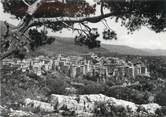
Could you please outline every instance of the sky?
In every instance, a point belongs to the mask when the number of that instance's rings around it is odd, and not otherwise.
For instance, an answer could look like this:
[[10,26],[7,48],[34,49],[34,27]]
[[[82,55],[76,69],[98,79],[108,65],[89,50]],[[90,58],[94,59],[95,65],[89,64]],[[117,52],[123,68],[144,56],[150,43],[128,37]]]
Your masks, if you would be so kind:
[[[108,18],[107,21],[108,25],[114,30],[116,31],[118,38],[118,40],[109,40],[107,41],[102,39],[102,32],[105,28],[105,27],[102,22],[96,23],[95,24],[89,23],[88,25],[95,28],[98,28],[98,30],[100,34],[99,41],[100,39],[102,43],[107,44],[120,45],[124,45],[136,48],[147,49],[162,49],[166,50],[166,32],[160,33],[156,33],[145,27],[142,27],[140,30],[136,31],[132,34],[128,34],[126,28],[121,26],[119,23],[115,23],[115,21]],[[0,20],[3,21],[7,21],[7,22],[12,24],[16,26],[19,22],[19,21],[9,14],[3,12],[3,8],[1,2],[0,3]],[[54,36],[69,37],[74,37],[76,33],[73,33],[73,32],[66,29],[61,32],[62,33],[58,32],[52,32],[51,30],[47,31],[50,33],[48,34]],[[77,25],[76,26],[77,28]]]

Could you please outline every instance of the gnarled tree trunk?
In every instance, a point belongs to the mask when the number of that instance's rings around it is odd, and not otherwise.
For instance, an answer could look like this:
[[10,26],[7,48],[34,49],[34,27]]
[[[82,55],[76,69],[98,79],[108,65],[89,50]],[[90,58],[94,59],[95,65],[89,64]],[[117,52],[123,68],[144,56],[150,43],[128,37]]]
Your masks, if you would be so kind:
[[[38,0],[31,5],[29,5],[26,13],[27,13],[22,20],[18,25],[19,26],[14,27],[11,31],[12,33],[16,33],[20,37],[24,34],[26,30],[28,30],[30,23],[32,20],[34,14],[37,10],[42,4],[44,0]],[[11,55],[18,50],[18,47],[13,45],[13,43],[10,43],[10,47],[9,48],[6,52],[2,53],[1,52],[0,59],[1,60],[2,60],[7,57]],[[17,38],[12,35],[12,39],[13,38],[12,40],[17,40],[19,39],[21,42],[21,39],[20,38],[15,39]],[[8,31],[10,29],[7,29],[7,33]],[[1,34],[1,38],[3,38],[2,36]],[[6,38],[8,37],[3,37]]]

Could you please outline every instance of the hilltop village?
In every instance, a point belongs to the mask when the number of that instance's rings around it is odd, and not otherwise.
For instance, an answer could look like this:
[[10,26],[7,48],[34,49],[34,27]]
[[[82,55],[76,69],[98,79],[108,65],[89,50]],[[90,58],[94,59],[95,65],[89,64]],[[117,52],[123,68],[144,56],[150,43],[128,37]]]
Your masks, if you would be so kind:
[[29,116],[41,113],[67,115],[86,115],[90,116],[97,115],[109,115],[123,117],[130,115],[136,116],[136,117],[144,115],[146,117],[150,115],[164,115],[166,111],[164,93],[166,85],[166,81],[154,75],[149,66],[150,61],[149,60],[139,56],[135,57],[125,56],[110,56],[108,57],[93,53],[90,53],[77,56],[69,56],[61,54],[52,57],[46,56],[41,56],[26,58],[22,60],[14,58],[10,59],[4,59],[2,62],[3,66],[2,73],[3,77],[1,80],[2,88],[6,90],[2,90],[2,107],[0,104],[0,108],[4,114],[13,116],[24,115]]
[[[64,56],[60,54],[54,57],[40,56],[38,57],[25,59],[21,61],[22,60],[14,59],[7,59],[3,60],[3,65],[5,66],[6,65],[12,67],[16,67],[23,72],[32,72],[39,76],[46,74],[49,72],[57,71],[66,75],[71,78],[76,78],[76,77],[88,75],[92,77],[92,76],[96,77],[97,82],[105,82],[110,78],[114,77],[115,78],[134,78],[138,75],[146,76],[150,77],[150,74],[147,67],[144,63],[139,62],[137,63],[133,63],[130,61],[124,60],[117,57],[100,57],[93,53],[88,53],[90,54],[86,54],[78,56]],[[124,79],[119,79],[122,80]]]

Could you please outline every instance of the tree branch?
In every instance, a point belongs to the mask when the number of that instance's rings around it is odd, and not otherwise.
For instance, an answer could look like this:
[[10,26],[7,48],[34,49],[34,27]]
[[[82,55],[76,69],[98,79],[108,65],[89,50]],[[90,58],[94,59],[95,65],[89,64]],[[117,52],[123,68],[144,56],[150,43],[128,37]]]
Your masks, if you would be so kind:
[[24,0],[22,0],[24,3],[25,4],[29,7],[30,5]]
[[85,22],[96,23],[100,21],[105,18],[109,18],[108,17],[116,15],[115,13],[107,13],[107,14],[96,16],[82,17],[71,18],[69,17],[64,17],[50,18],[43,18],[33,19],[33,21],[32,26],[36,26],[37,22],[39,23],[37,24],[43,23],[47,23],[48,21],[51,22],[59,22],[74,23],[81,23]]
[[7,57],[8,57],[16,52],[18,49],[14,48],[11,49],[4,53],[0,55],[0,61],[6,58]]
[[31,5],[28,7],[27,13],[32,16],[42,4],[45,0],[38,0],[36,1]]
[[64,22],[61,22],[69,28],[75,31],[75,30],[79,31],[83,31],[83,32],[88,30],[78,29],[80,28],[75,28],[69,25]]
[[101,15],[104,15],[103,9],[104,7],[104,2],[101,0],[101,8],[100,9]]
[[[38,0],[36,1],[31,5],[28,4],[28,9],[26,13],[27,13],[23,18],[21,22],[20,20],[20,22],[17,26],[13,28],[13,31],[18,30],[24,32],[25,32],[25,31],[29,24],[32,19],[32,18],[34,14],[37,10],[42,4],[45,0]],[[26,2],[27,1],[23,0],[22,1],[26,4]]]
[[85,24],[83,23],[81,23],[84,27],[88,29],[89,32],[91,32],[91,28]]
[[[27,45],[28,44],[24,42],[22,45],[16,44],[18,45],[14,45],[17,43],[21,40],[17,39],[17,38],[16,36],[14,40],[12,40],[12,41],[10,45],[10,46],[6,52],[0,54],[0,60],[2,60],[7,57],[13,54],[19,50],[19,46],[23,47]],[[29,38],[25,36],[27,35],[23,35],[27,38],[25,39],[28,39],[29,42]],[[18,42],[16,42],[17,40]]]

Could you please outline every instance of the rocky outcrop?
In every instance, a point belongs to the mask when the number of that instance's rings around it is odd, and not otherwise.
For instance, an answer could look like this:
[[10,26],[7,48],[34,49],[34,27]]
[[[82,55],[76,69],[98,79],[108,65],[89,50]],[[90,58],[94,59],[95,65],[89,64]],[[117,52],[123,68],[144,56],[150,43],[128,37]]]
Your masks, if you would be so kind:
[[3,108],[0,104],[0,117],[7,117],[5,116],[10,117],[28,117],[33,116],[33,113],[29,112],[27,112],[20,110],[13,110],[12,108],[8,109],[4,107]]
[[24,104],[24,108],[31,108],[31,109],[33,113],[36,109],[41,112],[45,112],[49,113],[56,112],[66,115],[88,115],[88,116],[92,115],[97,112],[111,113],[114,111],[116,112],[114,113],[121,111],[121,112],[133,114],[141,112],[149,114],[155,114],[155,112],[156,110],[161,108],[162,107],[155,103],[149,104],[138,105],[136,104],[128,101],[117,99],[112,97],[108,97],[104,95],[100,94],[83,95],[73,96],[68,96],[52,94],[49,99],[48,101],[49,103],[34,100],[28,99],[30,98],[25,99]]
[[0,105],[0,115],[1,113],[5,108]]
[[9,117],[29,117],[33,116],[33,113],[29,112],[27,112],[20,110],[11,110],[9,114]]
[[144,108],[144,111],[145,109],[147,113],[151,114],[155,114],[155,113],[157,109],[161,109],[161,106],[155,103],[152,103],[148,104],[144,104],[140,105]]
[[144,111],[143,110],[147,113],[151,114],[155,114],[155,112],[156,110],[162,108],[157,104],[151,104],[137,105],[134,103],[128,101],[117,99],[110,97],[105,96],[101,94],[92,95],[88,95],[72,96],[67,96],[52,94],[50,100],[50,102],[57,110],[62,111],[66,111],[73,112],[76,114],[82,113],[84,112],[93,113],[95,112],[97,108],[100,110],[101,110],[100,107],[98,107],[96,106],[100,103],[104,104],[106,111],[111,111],[112,108],[122,108],[127,112],[133,113],[137,113],[138,112],[138,108],[144,108],[140,111]]
[[57,110],[61,110],[64,109],[70,111],[75,111],[76,113],[80,113],[84,112],[93,113],[94,111],[96,102],[104,101],[104,102],[109,100],[109,97],[107,97],[103,95],[99,94],[100,95],[88,95],[72,96],[65,96],[52,94],[50,99],[50,103],[55,106]]
[[28,98],[26,99],[25,99],[24,103],[24,107],[27,108],[31,108],[31,110],[42,112],[54,112],[54,106],[53,106],[49,103],[39,101],[35,100],[32,100]]
[[124,108],[126,110],[130,110],[132,112],[136,112],[138,108],[138,107],[139,106],[134,103],[127,101],[114,98],[110,97],[110,100],[108,101],[111,101],[113,106],[116,107],[120,106]]

